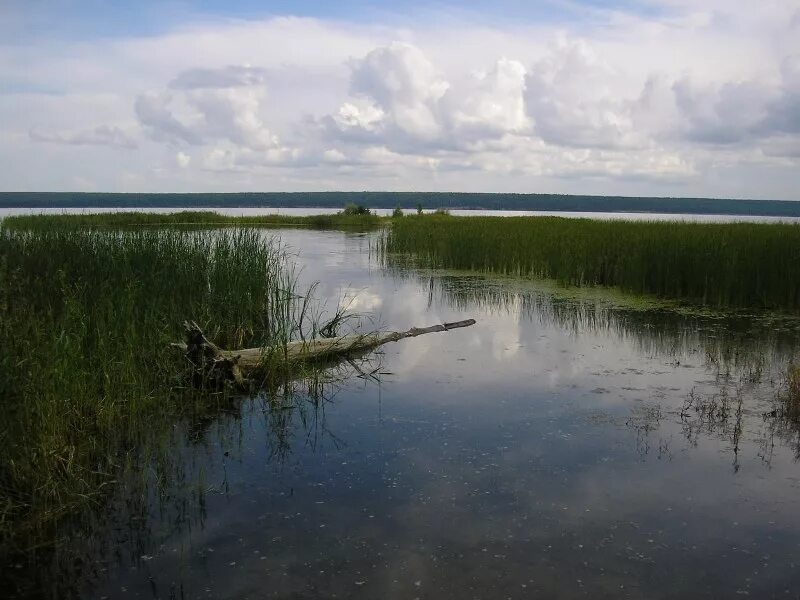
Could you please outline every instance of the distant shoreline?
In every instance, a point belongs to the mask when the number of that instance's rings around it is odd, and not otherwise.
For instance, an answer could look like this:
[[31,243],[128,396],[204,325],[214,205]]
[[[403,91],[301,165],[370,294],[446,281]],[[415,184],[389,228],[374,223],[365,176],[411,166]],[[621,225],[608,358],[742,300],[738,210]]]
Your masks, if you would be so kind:
[[270,192],[238,193],[88,193],[66,192],[0,192],[0,208],[178,208],[182,209],[203,208],[340,208],[349,203],[356,203],[371,208],[391,209],[398,206],[404,209],[413,209],[420,205],[426,209],[531,211],[658,213],[677,214],[733,215],[800,217],[800,201],[692,198],[606,196],[538,194],[415,192]]

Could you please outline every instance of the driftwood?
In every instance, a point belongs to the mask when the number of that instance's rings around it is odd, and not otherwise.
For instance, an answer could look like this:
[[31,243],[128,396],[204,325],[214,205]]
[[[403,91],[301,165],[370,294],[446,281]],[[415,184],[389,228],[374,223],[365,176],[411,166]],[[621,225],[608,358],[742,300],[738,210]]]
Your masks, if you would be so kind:
[[429,333],[442,332],[475,324],[474,318],[462,321],[440,324],[422,328],[414,327],[406,331],[378,332],[295,341],[281,346],[262,348],[251,348],[236,350],[223,350],[208,339],[196,322],[185,322],[186,342],[172,345],[183,350],[188,361],[193,365],[195,385],[218,384],[229,381],[243,387],[251,377],[264,374],[265,370],[271,367],[284,367],[306,362],[330,360],[340,358],[345,359],[353,355],[370,351],[384,344]]

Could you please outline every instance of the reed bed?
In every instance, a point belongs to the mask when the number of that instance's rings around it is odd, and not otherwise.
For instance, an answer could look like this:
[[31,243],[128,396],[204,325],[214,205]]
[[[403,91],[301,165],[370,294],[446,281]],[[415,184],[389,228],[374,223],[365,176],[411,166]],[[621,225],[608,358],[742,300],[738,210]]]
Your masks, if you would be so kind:
[[306,227],[316,229],[338,229],[361,228],[368,229],[380,226],[386,219],[370,214],[357,214],[345,212],[327,215],[295,216],[278,214],[251,216],[229,216],[210,211],[184,211],[172,213],[152,213],[130,212],[41,215],[21,215],[7,217],[4,221],[5,228],[19,230],[41,229],[40,230],[91,228],[129,228],[147,226],[246,226],[273,227]]
[[0,226],[0,401],[3,418],[0,427],[0,539],[30,539],[65,516],[100,498],[144,433],[192,406],[197,394],[181,387],[182,358],[168,343],[182,339],[182,321],[189,318],[201,323],[219,344],[230,347],[269,345],[284,342],[292,336],[305,303],[295,292],[295,278],[280,247],[254,230],[196,232],[175,230],[85,231],[42,227],[20,232]]
[[787,418],[796,423],[800,423],[800,365],[791,365],[787,372],[787,389],[784,398],[784,413]]
[[397,254],[412,255],[418,264],[429,267],[471,270],[517,276],[553,279],[563,284],[582,286],[613,286],[624,291],[689,302],[715,308],[762,308],[794,311],[800,308],[800,226],[788,224],[654,222],[608,221],[551,217],[457,217],[424,215],[397,219],[381,238],[380,250],[387,261]]

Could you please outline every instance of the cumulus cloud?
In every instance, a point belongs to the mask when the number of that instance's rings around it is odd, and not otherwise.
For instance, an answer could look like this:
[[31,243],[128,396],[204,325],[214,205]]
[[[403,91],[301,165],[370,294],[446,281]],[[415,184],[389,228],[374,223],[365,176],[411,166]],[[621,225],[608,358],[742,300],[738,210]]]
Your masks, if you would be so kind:
[[171,91],[145,93],[136,98],[135,108],[138,119],[155,140],[179,144],[198,145],[228,142],[245,149],[264,150],[279,147],[279,140],[269,129],[264,122],[266,91],[263,85],[262,71],[248,67],[227,67],[219,69],[205,69],[186,71],[178,75],[170,84]]
[[682,128],[689,140],[705,143],[718,144],[731,144],[738,143],[758,133],[768,116],[768,100],[772,90],[762,84],[754,82],[728,82],[718,87],[700,86],[685,77],[674,83],[673,87],[676,103],[682,115]]
[[232,88],[223,90],[205,90],[188,94],[186,98],[187,102],[201,113],[203,120],[201,128],[205,137],[213,140],[222,139],[247,148],[256,149],[265,149],[277,146],[279,142],[276,136],[272,134],[265,124],[262,118],[264,95],[259,92],[244,88]]
[[101,187],[115,173],[120,185],[218,186],[224,189],[389,189],[441,189],[636,193],[798,196],[800,147],[800,11],[778,0],[765,0],[757,13],[725,0],[654,0],[655,11],[595,9],[580,24],[532,22],[491,26],[442,18],[410,30],[391,23],[364,24],[280,17],[255,21],[205,22],[147,38],[107,39],[78,45],[54,40],[49,47],[4,46],[0,77],[20,83],[13,96],[0,93],[0,116],[7,125],[0,140],[1,163],[18,165],[1,174],[12,186],[23,188],[38,182],[41,148],[26,150],[30,141],[85,146],[66,159],[84,168],[90,145],[131,149],[124,173],[100,155],[92,155]]
[[36,142],[43,142],[72,145],[88,145],[107,146],[128,149],[137,149],[137,143],[134,137],[119,127],[106,125],[100,125],[91,129],[75,131],[43,131],[39,129],[32,129],[29,133],[30,139]]
[[368,101],[351,100],[343,103],[334,114],[325,116],[322,120],[323,125],[332,137],[357,142],[377,142],[386,129],[386,113],[372,102]]
[[382,113],[384,127],[403,135],[422,140],[435,138],[440,130],[437,115],[437,103],[449,86],[437,73],[433,65],[419,48],[406,43],[394,42],[388,46],[375,49],[355,65],[352,76],[351,90],[354,94],[371,100]]
[[171,143],[186,143],[192,145],[198,145],[202,143],[202,138],[194,131],[194,127],[179,120],[170,109],[171,98],[168,94],[148,93],[139,96],[135,101],[135,113],[140,123],[151,135],[156,141],[165,141]]
[[485,72],[475,72],[456,85],[447,81],[421,49],[406,43],[395,42],[375,50],[353,64],[350,88],[353,98],[343,103],[337,111],[323,119],[329,134],[350,141],[366,143],[376,143],[406,152],[417,150],[446,149],[454,150],[484,139],[498,138],[509,132],[523,132],[529,124],[524,108],[523,96],[525,68],[519,61],[500,58]]
[[525,100],[528,113],[534,123],[536,133],[546,142],[560,146],[591,148],[608,148],[637,145],[637,135],[626,100],[620,96],[618,76],[612,67],[605,62],[583,40],[571,41],[562,38],[556,47],[546,56],[534,64],[526,78]]
[[791,148],[789,155],[794,155],[794,145],[790,138],[800,134],[800,55],[785,57],[780,68],[780,82],[774,83],[763,79],[732,81],[719,84],[704,84],[696,82],[685,76],[677,80],[672,87],[676,105],[679,111],[679,118],[675,125],[689,141],[705,144],[754,146],[763,143],[766,155],[781,154],[780,148]]
[[500,57],[488,69],[453,75],[453,82],[445,78],[422,50],[408,44],[394,43],[375,50],[352,64],[351,97],[323,120],[328,137],[345,144],[368,147],[371,152],[355,151],[337,161],[341,164],[365,164],[370,156],[412,156],[426,159],[416,161],[436,170],[469,171],[561,177],[598,177],[675,180],[692,176],[697,172],[690,159],[665,148],[657,148],[656,138],[668,129],[668,123],[676,113],[674,94],[668,85],[651,80],[644,82],[638,96],[624,97],[615,84],[620,77],[586,42],[560,37],[544,56],[527,68],[521,61]]
[[475,74],[463,88],[449,88],[442,99],[442,111],[450,130],[474,138],[481,138],[501,136],[506,133],[524,133],[531,125],[526,114],[524,97],[526,69],[521,62],[502,57],[488,71]]

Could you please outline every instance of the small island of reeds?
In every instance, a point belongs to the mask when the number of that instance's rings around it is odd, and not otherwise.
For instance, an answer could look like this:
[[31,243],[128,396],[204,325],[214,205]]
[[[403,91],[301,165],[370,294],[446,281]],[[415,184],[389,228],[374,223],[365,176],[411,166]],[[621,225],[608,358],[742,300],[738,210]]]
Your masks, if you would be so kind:
[[369,212],[346,209],[334,214],[324,214],[304,216],[273,214],[250,216],[240,216],[226,215],[211,211],[181,211],[166,213],[135,212],[42,214],[18,215],[7,217],[3,222],[6,229],[35,229],[42,230],[88,228],[118,228],[182,226],[207,227],[232,226],[283,227],[298,227],[316,229],[369,229],[377,227],[385,220]]
[[412,255],[419,266],[468,270],[514,276],[553,279],[565,285],[614,287],[635,294],[648,294],[714,308],[772,309],[794,311],[800,308],[800,224],[658,222],[579,219],[555,217],[455,217],[443,215],[423,215],[395,219],[379,245],[386,258],[399,254]]

